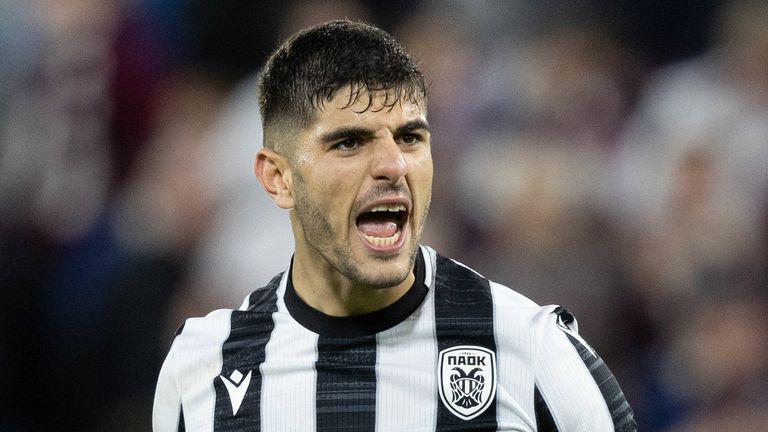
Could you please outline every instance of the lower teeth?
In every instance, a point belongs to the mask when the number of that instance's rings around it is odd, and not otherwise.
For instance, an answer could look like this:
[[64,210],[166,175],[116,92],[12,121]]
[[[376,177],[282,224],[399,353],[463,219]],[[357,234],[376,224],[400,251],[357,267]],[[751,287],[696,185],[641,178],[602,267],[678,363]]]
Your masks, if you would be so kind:
[[400,231],[397,231],[393,236],[384,238],[365,235],[366,240],[372,244],[376,246],[381,246],[379,247],[387,246],[391,246],[397,243],[400,237]]

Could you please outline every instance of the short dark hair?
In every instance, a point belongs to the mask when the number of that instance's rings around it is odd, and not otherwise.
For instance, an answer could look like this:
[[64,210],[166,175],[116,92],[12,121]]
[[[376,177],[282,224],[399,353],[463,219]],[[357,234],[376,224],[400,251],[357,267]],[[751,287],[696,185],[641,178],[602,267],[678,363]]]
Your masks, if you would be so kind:
[[337,20],[306,29],[291,37],[272,54],[259,77],[259,101],[265,138],[264,146],[278,150],[279,143],[275,143],[277,130],[286,133],[285,127],[302,128],[311,125],[316,110],[323,109],[324,103],[332,99],[339,90],[348,86],[350,90],[349,106],[355,103],[363,94],[367,94],[368,102],[366,109],[370,108],[375,92],[386,91],[383,109],[393,107],[403,99],[413,103],[426,103],[427,91],[424,77],[418,65],[406,51],[388,33],[371,25],[343,20]]

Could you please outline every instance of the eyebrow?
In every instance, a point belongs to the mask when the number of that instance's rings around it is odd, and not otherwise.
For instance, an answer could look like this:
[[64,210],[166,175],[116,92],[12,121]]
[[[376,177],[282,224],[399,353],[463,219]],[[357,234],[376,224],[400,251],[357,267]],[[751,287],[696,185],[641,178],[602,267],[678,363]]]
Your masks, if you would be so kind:
[[[321,135],[320,140],[326,143],[355,138],[370,139],[375,135],[375,131],[371,129],[362,127],[341,127]],[[428,132],[430,131],[429,125],[425,120],[419,119],[414,119],[400,126],[394,131],[393,136],[399,136],[417,130],[422,129]]]
[[403,134],[422,129],[430,133],[430,126],[425,120],[421,119],[414,119],[397,128],[394,133],[395,136],[403,135]]
[[374,135],[374,131],[368,128],[358,127],[341,127],[324,134],[319,138],[323,142],[328,143],[347,139],[358,138],[369,139]]

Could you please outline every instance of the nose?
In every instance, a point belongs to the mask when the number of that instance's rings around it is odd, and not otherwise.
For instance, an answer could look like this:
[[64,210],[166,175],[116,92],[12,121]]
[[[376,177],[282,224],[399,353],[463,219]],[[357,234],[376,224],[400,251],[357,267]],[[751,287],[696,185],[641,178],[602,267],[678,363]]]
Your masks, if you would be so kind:
[[388,138],[376,143],[371,169],[371,174],[374,179],[387,181],[391,184],[398,184],[407,172],[407,164],[402,150],[392,137]]

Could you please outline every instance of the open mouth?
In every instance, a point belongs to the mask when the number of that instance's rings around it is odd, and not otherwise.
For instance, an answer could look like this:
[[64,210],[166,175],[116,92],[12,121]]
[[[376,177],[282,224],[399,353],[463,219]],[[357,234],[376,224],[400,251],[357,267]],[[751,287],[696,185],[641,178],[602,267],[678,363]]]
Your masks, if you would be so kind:
[[402,203],[378,204],[359,215],[356,220],[358,230],[365,241],[372,247],[376,249],[388,249],[400,247],[404,236],[404,227],[408,219],[408,210],[406,205]]

